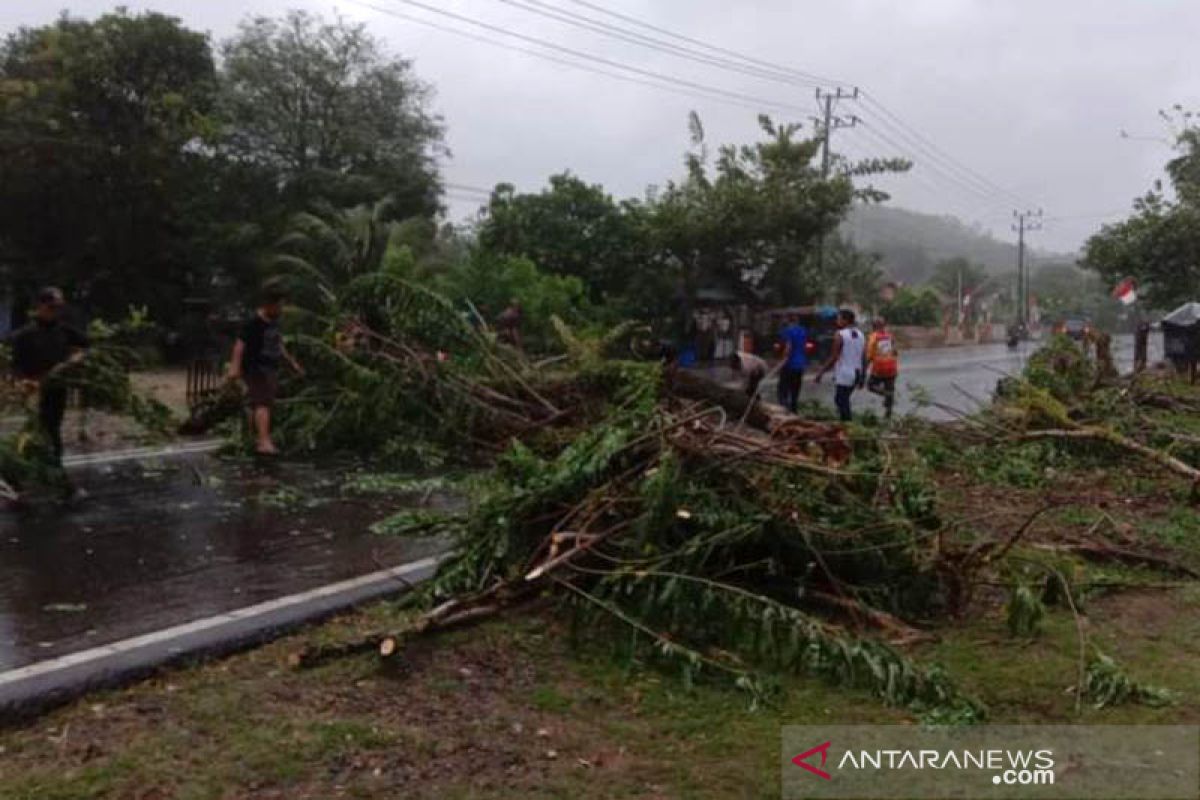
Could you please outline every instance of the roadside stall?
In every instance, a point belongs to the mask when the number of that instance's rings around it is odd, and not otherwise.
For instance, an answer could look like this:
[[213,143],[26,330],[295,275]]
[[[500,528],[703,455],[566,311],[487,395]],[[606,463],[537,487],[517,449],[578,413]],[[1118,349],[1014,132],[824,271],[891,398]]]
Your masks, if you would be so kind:
[[1164,342],[1164,354],[1180,374],[1189,373],[1192,382],[1196,382],[1197,372],[1197,364],[1200,359],[1200,302],[1189,302],[1182,305],[1163,318],[1162,327]]

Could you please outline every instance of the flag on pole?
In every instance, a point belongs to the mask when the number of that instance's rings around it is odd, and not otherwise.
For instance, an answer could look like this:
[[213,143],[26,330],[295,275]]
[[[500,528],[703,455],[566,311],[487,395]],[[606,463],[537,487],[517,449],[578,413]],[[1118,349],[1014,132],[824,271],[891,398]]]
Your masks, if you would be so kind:
[[1112,293],[1113,298],[1127,306],[1135,302],[1137,298],[1136,285],[1135,280],[1128,278],[1119,283],[1114,289]]

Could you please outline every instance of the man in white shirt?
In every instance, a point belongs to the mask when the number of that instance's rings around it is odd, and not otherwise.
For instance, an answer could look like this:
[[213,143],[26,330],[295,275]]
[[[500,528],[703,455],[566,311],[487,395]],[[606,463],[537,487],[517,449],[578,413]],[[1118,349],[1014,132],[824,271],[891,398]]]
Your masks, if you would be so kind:
[[830,357],[816,376],[816,382],[820,383],[822,376],[832,368],[835,374],[835,403],[841,421],[851,421],[851,394],[862,382],[866,339],[855,325],[856,318],[854,312],[848,309],[843,309],[838,312],[837,323],[838,330],[834,340]]

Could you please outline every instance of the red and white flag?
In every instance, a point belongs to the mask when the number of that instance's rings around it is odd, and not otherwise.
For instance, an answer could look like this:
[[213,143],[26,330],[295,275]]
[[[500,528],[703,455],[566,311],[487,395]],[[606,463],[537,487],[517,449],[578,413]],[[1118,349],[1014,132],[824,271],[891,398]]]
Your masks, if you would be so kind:
[[1136,285],[1135,280],[1128,278],[1118,284],[1114,289],[1112,293],[1113,297],[1124,305],[1128,306],[1135,302],[1137,298]]

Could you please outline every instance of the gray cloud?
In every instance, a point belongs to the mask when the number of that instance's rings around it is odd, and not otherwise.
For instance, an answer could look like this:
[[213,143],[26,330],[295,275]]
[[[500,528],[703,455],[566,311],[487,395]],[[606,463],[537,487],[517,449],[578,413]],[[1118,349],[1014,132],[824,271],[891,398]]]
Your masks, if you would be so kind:
[[[844,0],[819,4],[766,0],[595,0],[606,7],[773,62],[857,83],[945,152],[1006,191],[962,189],[973,177],[948,178],[918,153],[915,173],[884,181],[896,204],[924,211],[955,213],[1007,237],[1014,193],[1052,218],[1034,244],[1057,249],[1073,249],[1111,213],[1122,211],[1159,176],[1169,151],[1157,142],[1120,139],[1118,130],[1161,136],[1156,110],[1177,102],[1194,105],[1200,85],[1193,38],[1200,27],[1200,4],[1183,0],[906,0]],[[156,0],[125,5],[178,15],[189,25],[224,38],[245,14],[275,14],[295,6],[365,21],[393,51],[415,60],[418,73],[437,88],[436,107],[447,121],[453,157],[444,168],[449,181],[486,187],[503,180],[534,190],[553,172],[569,169],[621,196],[635,195],[680,173],[688,110],[700,111],[711,142],[746,141],[756,135],[754,110],[628,83],[436,31],[346,2]],[[702,66],[554,22],[492,0],[429,3],[621,62],[800,107],[801,111],[772,115],[804,122],[815,109],[812,91]],[[836,133],[836,148],[856,156],[913,154],[874,106],[843,102],[840,111],[864,118],[864,129]],[[0,29],[46,22],[57,13],[58,1],[0,6]],[[73,14],[90,17],[116,4],[77,0],[68,7]],[[370,0],[377,6],[432,19],[438,18],[394,0]],[[454,200],[455,215],[469,213],[471,203]],[[577,13],[596,14],[562,0],[554,2]]]

